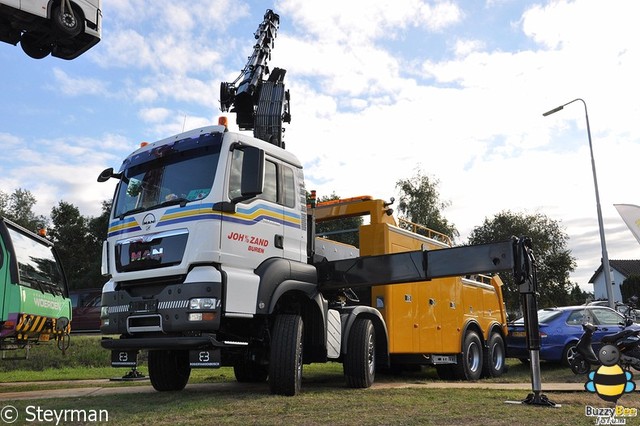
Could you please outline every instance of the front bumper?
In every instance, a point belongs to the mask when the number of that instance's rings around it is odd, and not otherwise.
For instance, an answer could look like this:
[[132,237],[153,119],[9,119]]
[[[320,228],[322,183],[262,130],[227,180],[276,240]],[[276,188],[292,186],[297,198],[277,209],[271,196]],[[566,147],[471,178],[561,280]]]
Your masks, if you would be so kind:
[[205,349],[243,346],[244,344],[240,342],[235,342],[231,343],[218,341],[213,334],[204,333],[200,336],[168,336],[156,337],[122,338],[118,339],[104,338],[101,342],[102,347],[106,349],[120,351],[135,351],[144,349],[149,350],[172,350]]
[[[102,300],[102,306],[106,311],[106,316],[102,316],[101,332],[104,334],[141,335],[149,333],[174,334],[200,332],[214,332],[218,330],[220,325],[222,309],[221,303],[222,283],[218,282],[191,282],[184,284],[173,284],[164,286],[154,291],[152,286],[139,286],[133,291],[122,289],[103,293]],[[217,302],[210,309],[204,310],[190,309],[190,299],[203,298],[213,299]],[[196,320],[190,319],[190,314],[207,313],[206,320]],[[187,341],[187,343],[196,345],[209,343],[207,339],[202,339],[189,337],[186,339],[196,339],[198,343]]]

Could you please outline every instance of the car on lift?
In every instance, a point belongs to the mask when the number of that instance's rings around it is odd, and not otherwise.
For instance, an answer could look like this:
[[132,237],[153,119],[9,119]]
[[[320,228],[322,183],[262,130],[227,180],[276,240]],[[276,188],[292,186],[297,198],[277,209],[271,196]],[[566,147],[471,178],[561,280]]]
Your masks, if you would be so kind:
[[89,49],[100,41],[102,20],[101,0],[0,0],[0,41],[15,45],[19,42],[24,52],[29,56],[36,59],[41,59],[49,55],[69,60],[77,57]]
[[[594,333],[593,340],[594,351],[598,351],[601,345],[600,341],[604,336],[618,332],[624,328],[625,318],[620,312],[605,306],[589,305],[572,306],[540,309],[538,315],[541,341],[540,356],[541,360],[559,363],[568,366],[576,351],[575,346],[583,333],[582,324],[589,322],[597,326],[598,330]],[[506,347],[507,357],[519,359],[524,362],[528,362],[529,353],[526,346],[524,319],[520,318],[508,324],[508,333],[506,341]],[[640,325],[634,324],[629,328],[640,329]]]

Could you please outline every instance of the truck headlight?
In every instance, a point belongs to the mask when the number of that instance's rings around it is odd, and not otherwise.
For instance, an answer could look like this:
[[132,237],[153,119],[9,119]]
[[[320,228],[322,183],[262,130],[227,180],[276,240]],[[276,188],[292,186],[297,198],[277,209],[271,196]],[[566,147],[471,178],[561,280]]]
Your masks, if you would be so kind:
[[209,310],[217,308],[217,298],[194,298],[190,299],[190,303],[189,307],[193,310]]
[[102,306],[101,309],[100,314],[100,318],[103,319],[108,318],[108,306]]

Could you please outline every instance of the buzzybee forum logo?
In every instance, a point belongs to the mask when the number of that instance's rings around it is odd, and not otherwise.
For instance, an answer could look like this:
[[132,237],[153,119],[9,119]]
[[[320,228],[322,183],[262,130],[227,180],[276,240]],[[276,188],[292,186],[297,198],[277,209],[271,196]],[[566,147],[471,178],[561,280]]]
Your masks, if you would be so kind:
[[589,392],[597,394],[599,398],[615,404],[615,408],[600,408],[589,406],[585,406],[585,416],[595,418],[595,425],[611,424],[620,425],[626,425],[627,418],[634,418],[638,416],[638,409],[625,407],[617,404],[618,399],[625,393],[629,393],[634,391],[636,387],[632,374],[628,371],[624,371],[618,363],[620,356],[616,346],[606,345],[599,351],[598,358],[602,366],[588,374],[588,380],[585,384],[585,389]]
[[629,371],[625,371],[618,365],[619,355],[617,348],[607,345],[600,350],[598,357],[602,365],[596,370],[589,373],[588,380],[585,384],[585,388],[588,392],[595,393],[602,399],[608,402],[616,403],[623,394],[633,392],[636,388],[632,375]]

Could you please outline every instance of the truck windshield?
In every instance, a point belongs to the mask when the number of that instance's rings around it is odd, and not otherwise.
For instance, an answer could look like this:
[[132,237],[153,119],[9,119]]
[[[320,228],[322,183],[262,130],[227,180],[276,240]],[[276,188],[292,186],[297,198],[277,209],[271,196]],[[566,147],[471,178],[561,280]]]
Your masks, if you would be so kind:
[[63,276],[58,263],[54,255],[51,247],[35,239],[8,227],[8,230],[15,253],[18,266],[19,278],[19,284],[46,292],[62,295],[64,287]]
[[125,163],[122,178],[116,193],[114,209],[114,217],[121,217],[162,206],[175,205],[185,205],[190,202],[204,199],[211,191],[219,157],[221,136],[217,134],[210,134],[203,137],[186,139],[170,144],[160,146],[135,156]]

